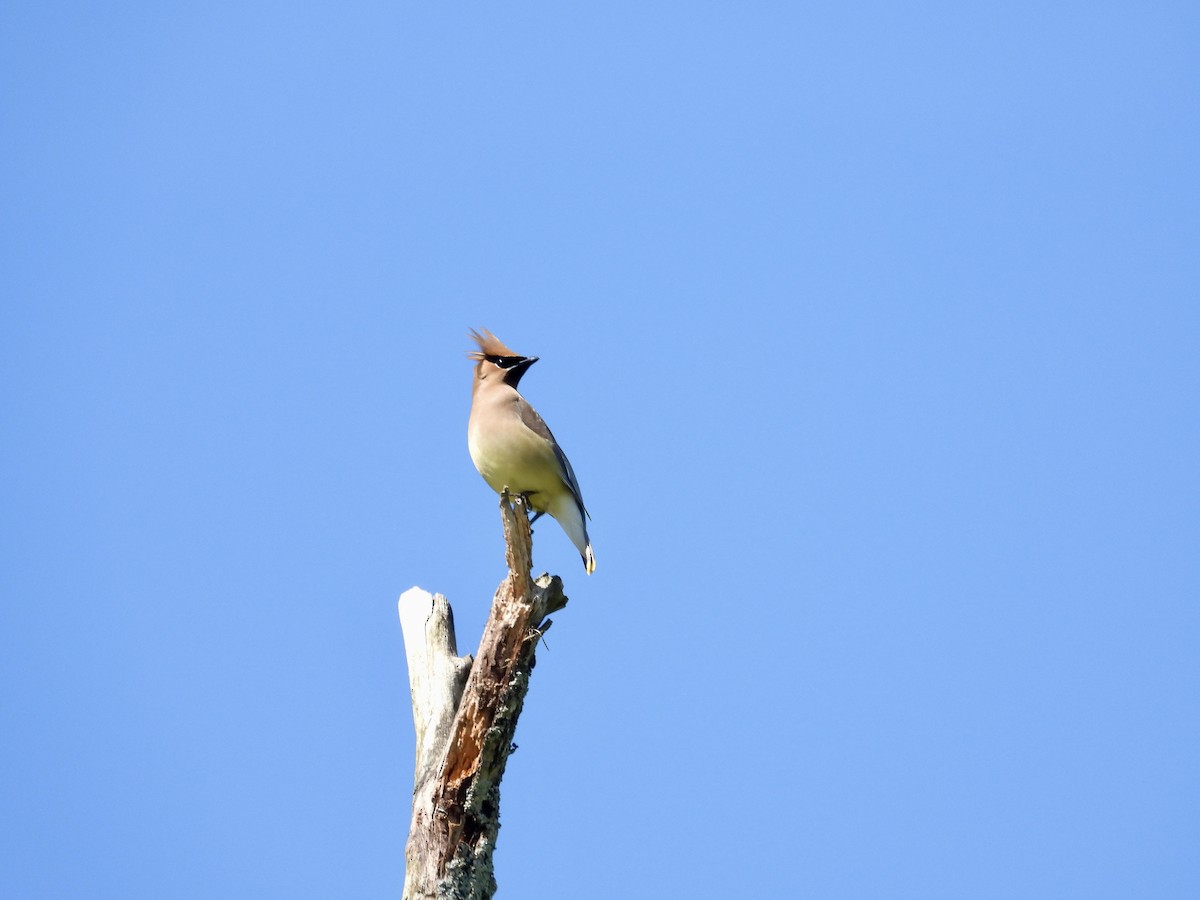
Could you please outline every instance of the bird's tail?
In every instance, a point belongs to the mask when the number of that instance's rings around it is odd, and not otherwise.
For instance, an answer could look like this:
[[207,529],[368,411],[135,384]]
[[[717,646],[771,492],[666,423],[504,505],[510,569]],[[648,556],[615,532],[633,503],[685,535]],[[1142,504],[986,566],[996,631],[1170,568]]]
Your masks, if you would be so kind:
[[595,569],[595,559],[591,543],[587,531],[582,508],[573,495],[564,491],[547,509],[550,515],[555,518],[580,553],[586,572],[590,575]]

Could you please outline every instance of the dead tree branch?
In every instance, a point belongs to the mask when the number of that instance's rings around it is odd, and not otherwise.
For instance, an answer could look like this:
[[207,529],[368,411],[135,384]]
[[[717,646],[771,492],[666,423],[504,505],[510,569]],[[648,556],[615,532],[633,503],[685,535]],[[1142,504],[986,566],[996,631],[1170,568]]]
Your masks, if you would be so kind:
[[413,587],[399,599],[399,613],[407,655],[416,735],[416,764],[412,818],[406,852],[405,900],[487,900],[496,890],[492,860],[499,823],[499,789],[535,661],[538,639],[552,624],[546,617],[567,604],[558,576],[531,577],[531,532],[525,499],[503,494],[501,505],[509,573],[497,590],[476,657],[457,657],[452,611],[446,598]]

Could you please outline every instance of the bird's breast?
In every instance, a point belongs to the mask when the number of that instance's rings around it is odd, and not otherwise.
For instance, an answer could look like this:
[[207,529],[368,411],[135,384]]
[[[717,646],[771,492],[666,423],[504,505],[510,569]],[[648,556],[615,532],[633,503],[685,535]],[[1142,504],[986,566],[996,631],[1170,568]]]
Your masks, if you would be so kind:
[[472,417],[468,431],[468,448],[474,464],[487,483],[498,493],[506,487],[515,492],[528,493],[535,509],[543,508],[544,504],[566,488],[558,471],[558,463],[550,443],[526,427],[516,415],[506,416]]

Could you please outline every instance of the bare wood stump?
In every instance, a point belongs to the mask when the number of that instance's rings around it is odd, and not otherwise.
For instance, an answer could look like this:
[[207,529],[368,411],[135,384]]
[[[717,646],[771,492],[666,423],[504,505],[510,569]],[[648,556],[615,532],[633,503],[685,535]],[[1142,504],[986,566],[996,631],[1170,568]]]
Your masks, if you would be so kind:
[[476,657],[457,657],[452,611],[446,598],[414,587],[400,596],[398,607],[408,663],[416,739],[416,764],[412,818],[406,852],[405,900],[485,900],[496,892],[492,860],[499,823],[499,789],[535,661],[538,639],[552,625],[547,616],[567,605],[560,578],[547,574],[531,579],[531,534],[526,500],[504,493],[500,498],[509,573],[496,592]]

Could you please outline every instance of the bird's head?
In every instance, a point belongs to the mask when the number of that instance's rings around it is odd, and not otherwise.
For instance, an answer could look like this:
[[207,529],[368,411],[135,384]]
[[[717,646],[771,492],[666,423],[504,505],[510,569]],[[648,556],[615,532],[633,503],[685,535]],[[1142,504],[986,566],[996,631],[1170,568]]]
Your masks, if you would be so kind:
[[493,379],[497,379],[514,388],[531,365],[537,361],[539,357],[527,357],[516,353],[503,344],[496,336],[486,329],[479,331],[472,329],[469,333],[478,346],[478,350],[469,351],[468,357],[476,361],[475,374],[476,387]]

